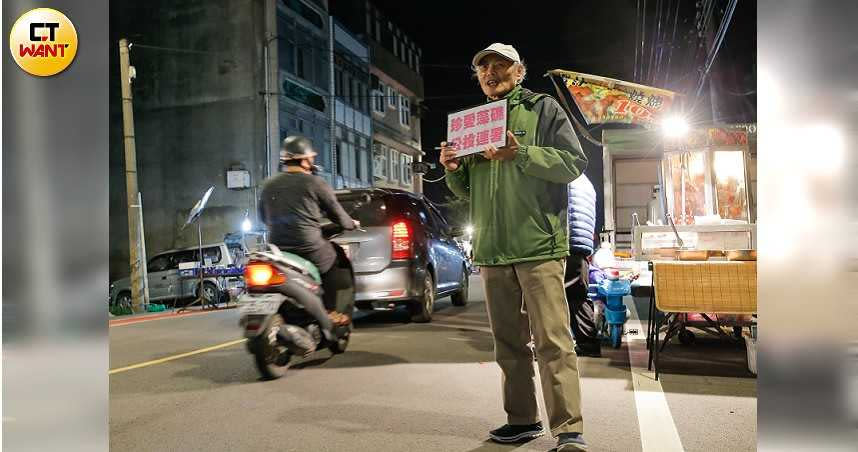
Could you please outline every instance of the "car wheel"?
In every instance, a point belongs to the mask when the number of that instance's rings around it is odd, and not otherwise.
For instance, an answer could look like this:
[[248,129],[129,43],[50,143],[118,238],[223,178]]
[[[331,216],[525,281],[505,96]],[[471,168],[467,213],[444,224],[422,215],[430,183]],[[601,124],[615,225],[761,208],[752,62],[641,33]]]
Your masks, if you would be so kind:
[[202,294],[206,305],[216,306],[220,303],[222,295],[216,285],[208,281],[203,281],[203,292]]
[[469,273],[467,267],[462,267],[462,289],[451,296],[451,301],[454,306],[465,306],[468,300],[469,294]]
[[117,295],[115,302],[115,306],[122,308],[131,308],[132,304],[132,297],[131,292],[123,291]]
[[419,298],[410,306],[411,310],[411,321],[418,323],[427,323],[431,321],[434,308],[435,294],[435,290],[434,281],[431,274],[427,272],[424,278],[424,284],[423,295]]

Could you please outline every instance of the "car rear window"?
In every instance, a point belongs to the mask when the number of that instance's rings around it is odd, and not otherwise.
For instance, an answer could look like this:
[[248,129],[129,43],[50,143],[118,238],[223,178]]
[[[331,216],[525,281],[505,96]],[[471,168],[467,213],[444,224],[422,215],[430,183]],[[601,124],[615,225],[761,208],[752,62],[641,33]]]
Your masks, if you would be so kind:
[[384,226],[388,224],[389,217],[386,204],[383,198],[379,197],[372,197],[368,203],[364,197],[344,196],[339,198],[339,202],[347,213],[354,219],[358,220],[362,226]]

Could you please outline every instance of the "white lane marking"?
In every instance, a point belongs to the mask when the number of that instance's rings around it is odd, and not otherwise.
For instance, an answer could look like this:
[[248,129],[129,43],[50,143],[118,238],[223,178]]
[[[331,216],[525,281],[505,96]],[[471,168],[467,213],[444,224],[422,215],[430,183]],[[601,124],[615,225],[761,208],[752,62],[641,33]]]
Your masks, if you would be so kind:
[[646,334],[634,303],[633,299],[629,303],[630,317],[627,322],[626,329],[637,329],[638,334],[627,338],[630,367],[634,390],[637,415],[643,452],[679,452],[684,451],[676,426],[665,397],[661,383],[655,380],[653,372],[647,370],[647,362],[648,352],[646,348]]

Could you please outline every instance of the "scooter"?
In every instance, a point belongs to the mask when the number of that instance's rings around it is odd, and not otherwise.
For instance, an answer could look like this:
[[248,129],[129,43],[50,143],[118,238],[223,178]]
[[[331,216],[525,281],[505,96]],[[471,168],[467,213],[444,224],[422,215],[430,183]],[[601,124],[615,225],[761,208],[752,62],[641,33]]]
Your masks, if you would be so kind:
[[[333,325],[323,304],[320,271],[310,262],[297,255],[279,250],[276,246],[269,244],[266,251],[251,252],[244,271],[247,292],[239,297],[240,315],[239,325],[243,328],[248,352],[253,355],[256,366],[264,379],[275,379],[285,375],[294,356],[307,357],[318,351],[326,348],[335,355],[346,352],[353,326],[351,317],[354,309],[354,273],[350,261],[341,247],[331,241],[339,257],[334,267],[337,292],[336,311],[347,316],[348,324]],[[339,228],[329,224],[323,228],[323,233],[329,240],[343,231]]]

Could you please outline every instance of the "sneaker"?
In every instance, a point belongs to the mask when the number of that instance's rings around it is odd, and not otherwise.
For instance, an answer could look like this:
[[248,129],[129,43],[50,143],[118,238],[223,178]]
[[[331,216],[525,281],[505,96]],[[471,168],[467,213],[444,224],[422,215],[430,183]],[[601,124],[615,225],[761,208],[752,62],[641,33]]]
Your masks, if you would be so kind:
[[541,422],[528,425],[511,425],[507,424],[497,429],[490,431],[489,435],[492,440],[501,443],[509,443],[520,442],[533,439],[542,436],[545,432]]
[[585,442],[581,433],[562,433],[558,435],[557,447],[554,450],[558,452],[562,452],[583,451],[587,449],[587,443]]

